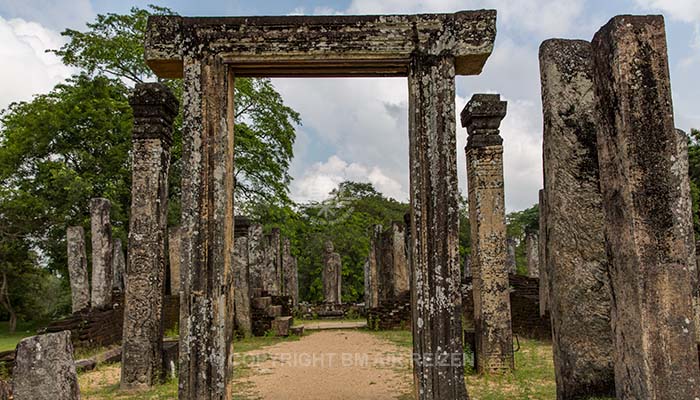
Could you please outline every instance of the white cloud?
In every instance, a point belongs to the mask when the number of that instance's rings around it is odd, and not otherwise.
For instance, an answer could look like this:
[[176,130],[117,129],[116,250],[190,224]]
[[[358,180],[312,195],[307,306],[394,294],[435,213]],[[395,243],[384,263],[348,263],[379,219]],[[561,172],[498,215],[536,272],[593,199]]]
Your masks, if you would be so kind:
[[300,179],[294,181],[291,188],[292,196],[298,202],[321,201],[327,198],[329,193],[344,181],[368,182],[373,184],[375,188],[385,195],[399,200],[406,201],[408,196],[400,183],[385,175],[379,166],[370,167],[357,163],[348,163],[335,154],[326,161],[317,163],[310,167]]
[[639,6],[647,9],[658,10],[666,13],[673,18],[686,22],[700,22],[700,1],[696,0],[634,0]]
[[50,53],[46,53],[46,49],[54,49],[60,47],[63,42],[62,37],[55,32],[47,29],[37,23],[17,19],[7,20],[0,17],[0,58],[2,62],[0,66],[0,109],[7,107],[11,102],[29,100],[35,94],[48,92],[56,84],[70,76],[74,70],[63,65],[58,57]]
[[84,27],[84,23],[92,18],[95,14],[92,7],[90,0],[2,0],[0,3],[0,14],[8,18],[18,18],[30,21],[35,21],[46,27],[56,31],[61,31],[66,28],[80,29]]

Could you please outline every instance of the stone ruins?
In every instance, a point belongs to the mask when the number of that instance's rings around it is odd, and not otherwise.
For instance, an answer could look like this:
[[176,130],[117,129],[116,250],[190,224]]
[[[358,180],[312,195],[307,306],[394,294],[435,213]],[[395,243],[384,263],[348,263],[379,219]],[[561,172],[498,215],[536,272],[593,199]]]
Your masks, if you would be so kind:
[[15,400],[80,400],[80,395],[70,332],[64,332],[41,335],[25,338],[17,345],[15,363],[13,371],[13,394]]
[[590,43],[584,41],[550,40],[543,43],[540,49],[540,59],[544,121],[543,154],[547,234],[545,239],[547,274],[553,335],[554,357],[557,381],[557,391],[563,399],[578,398],[584,395],[614,395],[614,382],[612,356],[612,330],[610,324],[611,294],[607,272],[609,267],[605,247],[604,223],[596,144],[595,98],[592,79],[593,63]]
[[[231,393],[233,335],[290,334],[293,309],[299,304],[299,280],[293,244],[279,229],[260,226],[233,213],[233,87],[236,76],[407,76],[409,89],[410,212],[403,223],[374,227],[365,272],[365,305],[369,314],[385,309],[378,322],[400,307],[413,333],[415,397],[422,400],[468,399],[464,376],[463,328],[473,349],[478,373],[507,373],[514,369],[514,333],[529,331],[552,336],[558,400],[578,399],[585,395],[654,400],[700,398],[698,264],[692,226],[686,137],[674,127],[664,22],[661,16],[618,16],[598,31],[591,42],[559,39],[544,41],[539,53],[544,124],[543,143],[544,189],[539,192],[539,231],[526,234],[527,276],[515,275],[515,243],[506,236],[502,139],[499,129],[508,107],[498,94],[474,94],[460,115],[467,132],[466,158],[472,248],[462,272],[459,256],[455,76],[479,74],[492,51],[496,33],[494,10],[448,14],[377,16],[202,18],[155,16],[148,19],[146,62],[160,78],[184,78],[182,226],[168,229],[166,223],[168,178],[173,124],[179,105],[163,84],[138,84],[130,101],[134,111],[132,200],[126,273],[121,243],[111,238],[108,200],[95,198],[91,203],[92,285],[89,297],[85,234],[79,226],[67,230],[68,261],[74,312],[109,309],[113,302],[112,288],[124,291],[122,388],[148,387],[162,378],[165,293],[179,295],[179,399],[226,399]],[[76,398],[77,384],[68,335],[27,338],[18,347],[15,387],[15,399],[40,399],[39,388],[51,398]],[[323,291],[327,304],[341,304],[342,259],[328,240],[323,255]],[[50,375],[41,372],[49,359],[62,373]]]
[[466,148],[469,208],[472,244],[471,265],[474,302],[474,318],[476,347],[475,364],[478,372],[496,372],[512,370],[514,366],[508,272],[506,261],[506,228],[503,172],[503,147],[499,129],[501,121],[506,115],[506,102],[500,100],[500,95],[475,94],[461,113],[462,126],[467,129],[468,137]]

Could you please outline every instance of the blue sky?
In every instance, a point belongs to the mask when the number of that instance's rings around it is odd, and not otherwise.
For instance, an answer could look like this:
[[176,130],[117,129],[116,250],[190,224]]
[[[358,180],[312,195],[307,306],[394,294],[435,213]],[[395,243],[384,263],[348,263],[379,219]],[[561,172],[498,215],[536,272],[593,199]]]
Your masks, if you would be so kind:
[[[495,51],[481,76],[457,78],[457,114],[474,92],[499,92],[509,103],[509,112],[502,125],[505,149],[506,204],[510,211],[528,207],[537,201],[537,192],[541,185],[541,151],[542,123],[537,52],[541,41],[554,37],[591,39],[596,30],[614,15],[662,13],[666,16],[673,92],[677,126],[686,130],[700,125],[700,1],[696,0],[403,0],[287,1],[193,0],[0,0],[0,56],[4,61],[0,69],[0,109],[13,101],[30,99],[33,94],[45,92],[74,72],[43,50],[60,47],[64,40],[58,33],[66,27],[80,29],[98,13],[123,13],[133,6],[144,7],[150,3],[166,6],[183,15],[254,15],[454,12],[459,10],[489,8],[498,10],[498,32]],[[385,193],[400,200],[406,200],[408,191],[407,89],[405,79],[275,79],[274,83],[288,104],[301,113],[303,125],[299,127],[292,172],[292,197],[298,200],[319,200],[340,181],[346,179],[369,181]],[[466,192],[464,153],[466,132],[457,128],[460,188]]]

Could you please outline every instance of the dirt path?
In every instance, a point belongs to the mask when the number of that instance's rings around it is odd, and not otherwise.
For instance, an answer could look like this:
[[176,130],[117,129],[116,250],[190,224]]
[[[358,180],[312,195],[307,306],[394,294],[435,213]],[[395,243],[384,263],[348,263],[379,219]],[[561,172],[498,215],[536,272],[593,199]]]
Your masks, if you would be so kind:
[[410,350],[379,339],[370,333],[352,330],[342,331],[320,331],[304,337],[298,341],[282,343],[243,354],[235,363],[247,369],[244,377],[237,379],[236,386],[244,389],[244,395],[249,398],[258,398],[268,400],[329,400],[396,399],[407,398],[412,389]]

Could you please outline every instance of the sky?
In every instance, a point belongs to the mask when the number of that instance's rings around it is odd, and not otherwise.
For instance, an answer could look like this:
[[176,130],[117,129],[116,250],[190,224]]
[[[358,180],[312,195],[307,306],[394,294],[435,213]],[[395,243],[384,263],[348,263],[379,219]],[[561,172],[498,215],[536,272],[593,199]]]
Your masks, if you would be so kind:
[[[203,16],[371,14],[446,12],[474,9],[496,9],[498,13],[498,32],[494,51],[480,76],[456,77],[456,116],[474,93],[499,93],[508,103],[508,113],[501,126],[504,143],[504,170],[507,211],[521,210],[535,204],[542,184],[541,146],[542,132],[538,48],[541,42],[550,38],[592,39],[594,33],[612,17],[621,14],[664,14],[666,19],[676,124],[680,129],[700,128],[700,0],[340,0],[266,0],[0,0],[0,110],[14,101],[30,100],[33,95],[46,92],[75,72],[45,50],[59,48],[65,40],[59,33],[67,28],[81,29],[99,13],[127,13],[132,6],[144,7],[150,4],[165,6],[184,16]],[[343,180],[370,182],[386,195],[402,201],[408,200],[408,113],[407,83],[405,78],[369,79],[274,79],[273,83],[288,105],[300,112],[302,119],[294,149],[295,157],[290,168],[292,198],[297,201],[321,200]],[[457,147],[460,190],[466,195],[466,174],[465,157],[466,131],[457,123]]]

